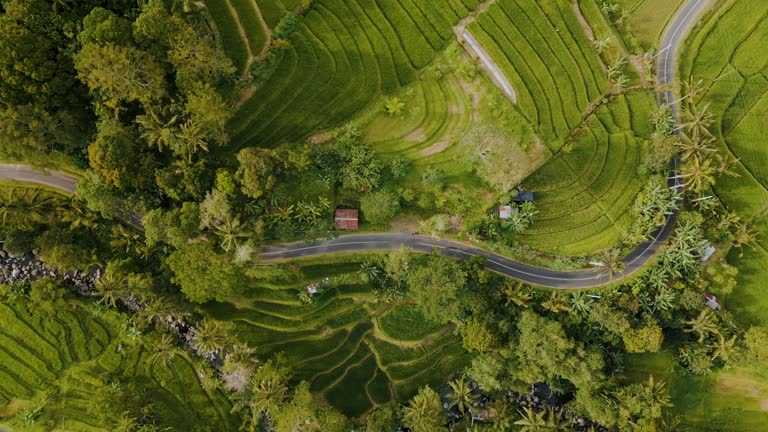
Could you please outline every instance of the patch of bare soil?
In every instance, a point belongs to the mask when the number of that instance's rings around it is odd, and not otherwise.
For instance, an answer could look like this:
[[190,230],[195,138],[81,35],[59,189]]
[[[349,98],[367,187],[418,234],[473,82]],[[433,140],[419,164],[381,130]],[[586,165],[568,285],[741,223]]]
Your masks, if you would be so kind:
[[418,127],[403,138],[404,140],[416,142],[422,142],[426,140],[427,138],[425,134],[425,129],[422,127]]
[[411,234],[418,231],[419,227],[419,218],[414,215],[405,214],[398,217],[390,222],[389,232],[394,232],[398,233]]
[[768,399],[764,399],[760,401],[760,409],[764,411],[768,411]]
[[434,143],[428,147],[421,150],[420,155],[424,156],[428,156],[433,155],[439,153],[443,151],[450,146],[451,142],[450,136],[447,138],[443,139]]
[[256,90],[256,87],[253,85],[249,85],[241,94],[237,101],[233,104],[232,108],[235,110],[239,109],[239,107],[249,99],[250,99]]
[[334,137],[333,133],[329,131],[313,134],[309,139],[309,142],[316,145],[323,144],[330,142]]
[[447,107],[447,111],[450,113],[459,113],[460,111],[459,107],[458,106],[453,104],[449,104]]
[[473,122],[479,121],[479,117],[480,117],[478,109],[481,97],[481,93],[472,82],[467,82],[462,79],[459,80],[460,85],[465,93],[469,96],[471,109],[471,118]]

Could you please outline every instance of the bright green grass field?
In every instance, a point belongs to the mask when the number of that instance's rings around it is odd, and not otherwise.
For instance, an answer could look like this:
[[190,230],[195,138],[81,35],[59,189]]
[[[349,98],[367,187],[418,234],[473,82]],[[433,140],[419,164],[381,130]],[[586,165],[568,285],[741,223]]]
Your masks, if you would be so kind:
[[675,13],[684,0],[619,0],[618,4],[631,13],[627,21],[629,30],[638,40],[643,48],[647,50],[654,48],[663,48],[658,46],[661,35],[669,20]]
[[682,376],[675,373],[675,358],[669,351],[650,354],[627,354],[625,375],[630,382],[644,382],[651,373],[656,379],[662,379],[669,385],[673,404],[672,411],[682,418],[684,430],[703,432],[763,432],[768,422],[768,372],[762,368],[736,368],[718,372],[705,376]]
[[[11,430],[38,431],[58,430],[79,431],[110,431],[113,425],[98,424],[87,411],[97,388],[104,385],[104,377],[111,373],[138,377],[146,387],[154,402],[160,424],[179,430],[191,430],[198,425],[206,425],[218,430],[237,430],[236,419],[230,415],[231,405],[225,396],[200,380],[200,371],[184,356],[177,356],[170,365],[152,364],[149,354],[142,348],[130,348],[124,345],[122,351],[117,351],[120,341],[116,318],[110,311],[95,317],[83,302],[73,300],[62,304],[62,308],[52,317],[28,314],[25,306],[0,302],[0,419],[10,419],[5,425]],[[38,391],[49,385],[59,389],[59,400],[46,408],[46,412],[53,422],[50,426],[21,426],[12,416],[25,407]]]
[[516,91],[520,110],[535,127],[539,135],[553,151],[557,151],[568,135],[582,120],[582,114],[591,102],[599,97],[609,89],[609,84],[601,67],[599,58],[594,51],[569,2],[550,0],[537,1],[519,0],[499,0],[478,16],[468,28],[503,71]]
[[[467,364],[471,357],[463,349],[459,338],[451,333],[449,328],[427,321],[413,305],[377,305],[370,302],[374,299],[368,285],[360,281],[357,272],[361,262],[348,258],[336,263],[320,264],[305,264],[297,275],[289,280],[271,282],[254,287],[232,303],[208,303],[201,309],[207,316],[230,323],[234,336],[256,348],[259,355],[267,357],[283,351],[293,367],[294,379],[308,381],[313,391],[350,416],[359,416],[393,399],[404,400],[414,394],[421,385],[440,385],[450,374]],[[332,287],[311,304],[302,304],[298,298],[299,292],[312,282],[331,277]]]
[[745,246],[744,251],[732,251],[727,259],[742,270],[738,287],[726,302],[749,323],[768,325],[768,284],[768,213],[768,138],[765,127],[768,116],[768,57],[762,54],[768,41],[768,3],[757,2],[726,1],[703,25],[701,29],[688,42],[690,46],[681,64],[681,75],[704,80],[708,87],[700,103],[709,103],[711,111],[717,114],[717,139],[722,152],[731,152],[739,161],[735,168],[738,177],[723,176],[718,181],[715,192],[730,209],[737,211],[743,220],[752,222],[753,229],[758,232],[757,244]]
[[652,131],[649,115],[655,104],[655,98],[651,92],[634,92],[618,97],[600,108],[588,120],[585,127],[575,136],[571,152],[552,159],[524,182],[527,189],[534,192],[538,213],[533,224],[519,238],[524,243],[538,250],[560,255],[575,256],[583,255],[617,246],[632,221],[631,206],[646,180],[636,172],[646,148],[645,141]]
[[260,146],[273,147],[285,142],[297,141],[318,130],[330,128],[346,121],[381,93],[389,93],[415,79],[416,71],[426,66],[454,37],[451,26],[478,4],[476,0],[415,2],[411,0],[329,0],[316,3],[305,19],[300,29],[290,37],[290,46],[274,74],[239,109],[230,124],[233,146]]

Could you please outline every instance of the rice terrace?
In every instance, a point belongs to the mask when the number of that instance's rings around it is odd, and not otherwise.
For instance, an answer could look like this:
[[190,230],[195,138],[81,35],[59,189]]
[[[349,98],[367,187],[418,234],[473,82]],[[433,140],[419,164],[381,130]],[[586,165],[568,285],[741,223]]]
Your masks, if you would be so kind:
[[768,2],[753,0],[4,0],[0,1],[0,432],[31,431],[497,432],[768,431],[768,58]]

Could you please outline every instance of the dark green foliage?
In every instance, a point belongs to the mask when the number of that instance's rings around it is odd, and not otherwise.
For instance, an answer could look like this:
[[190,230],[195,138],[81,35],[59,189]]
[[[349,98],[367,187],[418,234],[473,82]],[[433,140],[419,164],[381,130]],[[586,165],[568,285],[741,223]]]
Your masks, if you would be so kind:
[[375,192],[368,193],[360,198],[361,208],[365,220],[373,224],[382,224],[388,222],[396,215],[400,208],[400,200],[398,194],[390,190],[385,189]]
[[198,303],[203,303],[213,299],[220,301],[230,297],[237,292],[247,283],[247,279],[240,268],[231,264],[228,257],[215,251],[211,243],[202,241],[185,245],[169,256],[167,262],[174,273],[173,281],[180,286],[181,290],[190,301]]
[[467,274],[455,260],[436,254],[432,254],[427,262],[416,268],[408,279],[409,293],[414,298],[426,317],[435,321],[442,323],[456,320],[461,315],[461,306],[458,300],[466,284]]

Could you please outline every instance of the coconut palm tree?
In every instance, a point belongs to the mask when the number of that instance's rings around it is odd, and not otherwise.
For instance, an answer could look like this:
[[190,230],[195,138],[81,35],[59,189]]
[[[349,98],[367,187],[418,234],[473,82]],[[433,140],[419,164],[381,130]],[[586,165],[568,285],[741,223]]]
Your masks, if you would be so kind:
[[378,281],[382,277],[384,273],[380,267],[376,264],[372,262],[363,262],[360,266],[358,273],[364,281],[372,283]]
[[150,364],[153,364],[159,361],[168,366],[179,351],[176,338],[172,335],[168,333],[165,333],[153,343],[151,348],[153,352],[150,359]]
[[564,297],[556,292],[552,292],[550,298],[546,301],[541,304],[544,309],[556,314],[562,312],[567,312],[571,310],[566,303]]
[[716,154],[715,157],[717,160],[717,170],[718,174],[724,174],[733,177],[740,177],[739,173],[733,170],[739,160],[730,153],[724,154]]
[[252,381],[252,395],[250,405],[254,416],[260,416],[263,414],[274,414],[286,399],[288,392],[288,387],[286,382],[278,377],[273,376],[263,379]]
[[581,316],[588,316],[591,309],[594,304],[594,299],[582,292],[577,292],[571,296],[570,303],[570,310]]
[[680,139],[676,141],[676,146],[679,150],[681,154],[681,157],[685,162],[693,158],[698,158],[702,159],[708,157],[715,152],[715,148],[711,145],[714,143],[714,138],[710,137],[701,137],[695,138],[684,133],[680,133]]
[[690,104],[696,104],[696,99],[705,89],[703,79],[695,80],[693,76],[690,76],[688,80],[682,83],[683,91]]
[[569,431],[573,431],[572,422],[567,419],[563,418],[562,412],[558,411],[553,408],[548,408],[547,413],[546,425],[545,427],[547,431],[557,432],[560,431],[564,432]]
[[80,227],[92,228],[96,226],[98,216],[87,208],[81,200],[74,196],[68,200],[68,201],[65,207],[61,212],[61,220],[66,223],[69,223],[69,228],[74,230]]
[[530,407],[527,407],[525,411],[520,413],[522,419],[515,421],[514,424],[520,426],[520,432],[541,432],[547,430],[547,423],[545,419],[546,411],[537,412]]
[[123,225],[116,225],[112,227],[112,238],[110,241],[110,246],[116,249],[123,249],[126,253],[130,253],[132,251],[139,255],[143,255],[145,243],[140,233],[129,228]]
[[603,252],[599,254],[599,259],[602,264],[601,269],[603,273],[608,275],[611,280],[624,269],[625,264],[621,258],[619,249],[616,248],[611,250]]
[[178,142],[174,143],[178,146],[174,149],[174,153],[181,157],[185,157],[186,161],[191,163],[194,155],[200,150],[207,152],[209,151],[209,146],[206,140],[206,134],[202,127],[197,122],[190,120],[180,125],[180,130],[175,134]]
[[119,272],[108,269],[98,280],[95,285],[96,292],[102,297],[100,301],[106,303],[113,307],[115,307],[118,300],[123,298],[127,293],[127,279],[125,275]]
[[445,417],[442,408],[439,395],[429,387],[425,386],[414,396],[403,410],[403,423],[413,432],[434,432],[442,430],[445,423]]
[[715,184],[718,168],[713,166],[710,158],[702,158],[694,157],[683,164],[681,176],[685,179],[684,186],[697,194],[707,187]]
[[511,430],[513,424],[512,409],[509,402],[505,399],[501,398],[493,402],[490,407],[492,429],[496,432],[505,432]]
[[734,349],[736,340],[736,335],[732,336],[730,339],[726,340],[724,336],[718,333],[716,342],[707,346],[714,349],[713,354],[711,360],[713,361],[719,357],[726,362],[729,360],[730,356]]
[[254,357],[256,352],[255,348],[250,347],[245,343],[235,343],[231,348],[227,354],[227,359],[235,363],[242,364],[255,364],[258,362]]
[[742,249],[744,245],[753,244],[757,239],[757,233],[746,223],[740,223],[736,231],[732,234],[732,238],[733,246]]
[[519,307],[525,308],[529,306],[529,302],[532,300],[532,295],[523,289],[523,284],[519,282],[515,283],[505,282],[504,294],[506,298],[506,305],[514,304]]
[[142,309],[138,312],[140,317],[149,324],[163,321],[175,311],[175,305],[171,300],[166,297],[155,297]]
[[215,225],[215,230],[221,238],[221,245],[224,250],[228,252],[232,252],[238,248],[240,243],[239,239],[247,237],[249,234],[246,225],[242,224],[239,217],[227,214],[224,219]]
[[179,118],[179,115],[170,115],[170,118],[166,120],[156,110],[149,108],[146,114],[137,116],[136,121],[141,127],[142,132],[141,137],[151,146],[156,147],[161,153],[166,148],[172,148],[177,146],[176,142],[178,131],[175,125]]
[[683,117],[684,121],[680,126],[690,134],[692,140],[697,141],[705,137],[712,137],[709,127],[714,123],[715,117],[714,113],[710,112],[709,109],[710,104],[708,103],[700,107],[692,103],[683,112]]
[[217,321],[205,319],[194,329],[194,334],[193,338],[194,344],[198,351],[205,352],[214,352],[224,347],[228,338],[227,334]]
[[684,332],[691,333],[698,335],[697,343],[701,343],[711,335],[720,335],[717,317],[710,309],[705,307],[697,317],[688,321],[684,321],[684,323],[691,327],[683,330]]
[[603,38],[599,39],[593,41],[593,45],[595,49],[598,54],[603,54],[610,45],[609,44],[612,38],[611,36],[608,36]]
[[462,415],[469,411],[471,412],[474,400],[472,390],[463,376],[448,383],[452,390],[452,391],[448,396],[451,401],[450,406],[458,408]]

